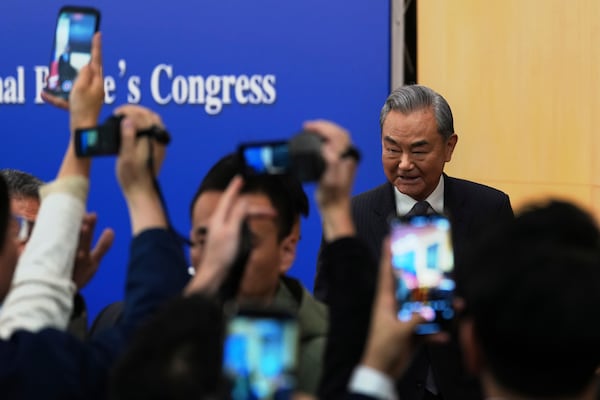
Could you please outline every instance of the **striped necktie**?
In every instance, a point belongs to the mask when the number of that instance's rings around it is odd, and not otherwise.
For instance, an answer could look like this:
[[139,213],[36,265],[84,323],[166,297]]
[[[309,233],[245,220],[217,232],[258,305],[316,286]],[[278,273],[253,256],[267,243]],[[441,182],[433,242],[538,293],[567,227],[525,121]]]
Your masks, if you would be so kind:
[[434,211],[430,204],[426,201],[418,201],[405,216],[410,217],[420,215],[427,215],[433,213]]

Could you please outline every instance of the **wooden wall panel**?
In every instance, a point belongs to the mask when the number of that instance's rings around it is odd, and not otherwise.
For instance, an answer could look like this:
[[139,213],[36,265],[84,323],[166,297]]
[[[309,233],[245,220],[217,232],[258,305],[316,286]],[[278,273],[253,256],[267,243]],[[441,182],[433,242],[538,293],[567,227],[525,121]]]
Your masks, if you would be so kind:
[[459,141],[452,161],[447,168],[448,173],[506,189],[516,205],[535,195],[551,194],[573,199],[592,208],[600,216],[600,2],[596,0],[511,0],[495,1],[467,0],[418,0],[418,80],[444,95],[453,109]]

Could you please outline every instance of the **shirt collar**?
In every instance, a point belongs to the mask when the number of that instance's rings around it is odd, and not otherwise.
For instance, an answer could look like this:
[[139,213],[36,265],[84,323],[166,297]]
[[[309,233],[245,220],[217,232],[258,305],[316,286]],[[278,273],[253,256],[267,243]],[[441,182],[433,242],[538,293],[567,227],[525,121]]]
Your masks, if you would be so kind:
[[[425,199],[437,213],[442,214],[444,213],[444,179],[442,175],[434,191]],[[396,210],[397,215],[402,216],[408,213],[417,202],[418,201],[409,196],[400,192],[398,189],[394,187]]]

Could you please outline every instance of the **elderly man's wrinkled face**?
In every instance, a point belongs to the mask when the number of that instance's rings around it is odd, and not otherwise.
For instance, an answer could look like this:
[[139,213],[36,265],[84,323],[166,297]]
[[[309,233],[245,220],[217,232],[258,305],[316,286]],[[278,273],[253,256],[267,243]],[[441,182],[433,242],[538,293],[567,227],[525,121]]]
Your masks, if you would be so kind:
[[438,184],[446,162],[450,162],[457,139],[457,135],[453,134],[446,141],[438,131],[437,124],[433,110],[428,108],[406,114],[396,111],[391,111],[384,121],[382,128],[382,162],[386,176],[390,182],[401,192],[417,200],[425,200],[435,189]]

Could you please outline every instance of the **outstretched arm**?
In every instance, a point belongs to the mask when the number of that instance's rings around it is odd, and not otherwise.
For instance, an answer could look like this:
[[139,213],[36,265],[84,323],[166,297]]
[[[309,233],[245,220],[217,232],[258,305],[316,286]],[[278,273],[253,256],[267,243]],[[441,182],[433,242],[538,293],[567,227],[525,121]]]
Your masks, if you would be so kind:
[[[145,130],[154,125],[160,128],[164,127],[158,114],[138,105],[126,105],[116,109],[114,113],[125,116],[121,122],[121,146],[117,163],[117,177],[128,207],[133,237],[130,249],[130,256],[126,283],[123,316],[113,333],[118,332],[126,337],[157,309],[164,302],[180,294],[188,280],[187,265],[179,238],[169,229],[166,215],[159,195],[153,181],[158,173],[165,155],[165,146],[149,137],[137,137],[137,131]],[[154,170],[148,167],[151,158]]]
[[391,399],[396,398],[395,387],[395,381],[401,377],[414,355],[417,346],[423,341],[443,343],[449,340],[448,334],[442,333],[420,337],[414,334],[417,325],[426,321],[421,315],[414,313],[409,321],[402,321],[397,318],[397,301],[395,295],[394,275],[391,263],[391,254],[389,240],[384,240],[382,251],[382,257],[379,269],[379,277],[377,291],[371,315],[370,331],[365,349],[360,365],[355,370],[350,383],[349,392],[380,398]]
[[104,96],[102,69],[101,42],[100,35],[95,34],[92,44],[92,57],[90,63],[82,69],[73,87],[70,105],[70,126],[71,134],[62,163],[55,180],[41,189],[42,203],[35,227],[27,246],[18,263],[11,289],[3,305],[0,317],[0,337],[7,338],[15,331],[21,329],[32,331],[37,331],[45,327],[66,328],[70,317],[75,286],[71,281],[73,264],[82,219],[84,214],[89,185],[90,160],[77,158],[74,151],[73,132],[77,129],[96,125]]

